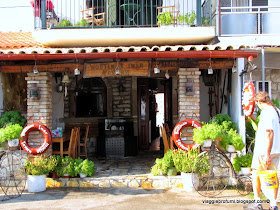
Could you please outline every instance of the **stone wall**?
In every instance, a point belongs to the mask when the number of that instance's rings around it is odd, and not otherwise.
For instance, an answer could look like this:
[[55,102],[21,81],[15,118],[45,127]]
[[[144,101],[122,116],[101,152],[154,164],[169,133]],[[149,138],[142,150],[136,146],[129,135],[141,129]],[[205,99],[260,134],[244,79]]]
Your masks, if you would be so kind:
[[[51,131],[52,127],[52,74],[45,72],[41,72],[38,74],[28,73],[25,79],[27,82],[27,124],[35,122],[39,122],[47,126]],[[29,134],[28,141],[31,147],[36,147],[40,146],[43,142],[43,134],[38,131],[34,131]],[[38,99],[31,98],[30,94],[34,87],[34,85],[37,90],[38,94]],[[48,152],[52,150],[49,149]]]
[[124,77],[122,78],[109,78],[108,81],[111,85],[112,89],[112,109],[113,117],[128,117],[132,116],[132,107],[131,92],[132,78],[130,77]]
[[[201,73],[198,68],[180,68],[178,71],[178,91],[177,89],[178,95],[178,121],[181,121],[187,119],[193,119],[197,121],[200,121],[200,93],[199,78]],[[186,130],[183,135],[185,136],[187,140],[191,140],[192,134],[192,128],[188,129],[183,129]]]

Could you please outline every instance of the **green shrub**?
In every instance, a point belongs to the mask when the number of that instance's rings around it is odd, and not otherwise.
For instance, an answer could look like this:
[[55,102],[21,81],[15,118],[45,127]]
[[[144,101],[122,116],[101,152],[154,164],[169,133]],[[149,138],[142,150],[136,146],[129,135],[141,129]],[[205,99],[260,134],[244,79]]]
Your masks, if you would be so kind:
[[174,167],[174,164],[172,156],[172,151],[174,151],[170,149],[166,151],[163,158],[159,159],[158,157],[156,160],[154,166],[152,166],[151,171],[152,174],[155,175],[167,175],[168,169]]
[[25,163],[24,165],[26,172],[27,175],[45,175],[54,170],[57,165],[57,160],[54,156],[46,157],[43,155],[38,155],[40,156],[35,156],[31,158],[27,158]]
[[253,156],[253,154],[251,154],[247,153],[247,154],[239,156],[236,156],[233,160],[233,164],[234,170],[239,171],[241,171],[241,167],[251,167],[252,160]]
[[12,124],[8,125],[4,128],[0,128],[0,142],[1,144],[9,140],[15,139],[19,139],[20,137],[20,135],[23,129],[23,127],[18,124]]
[[21,112],[14,110],[16,111],[10,111],[6,112],[1,116],[0,121],[0,127],[2,128],[9,124],[18,124],[23,127],[24,127],[27,121],[25,117],[21,114]]
[[70,21],[66,19],[62,19],[57,25],[57,26],[62,27],[64,27],[73,26],[73,25]]

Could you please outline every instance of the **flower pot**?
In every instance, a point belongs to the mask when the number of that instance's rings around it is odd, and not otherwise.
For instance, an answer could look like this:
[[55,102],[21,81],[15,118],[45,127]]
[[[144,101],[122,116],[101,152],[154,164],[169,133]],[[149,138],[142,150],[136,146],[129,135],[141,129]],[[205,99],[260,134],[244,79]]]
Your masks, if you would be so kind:
[[41,192],[46,190],[46,175],[27,175],[27,184],[28,192]]
[[169,176],[173,176],[177,175],[177,171],[175,167],[170,167],[172,168],[168,168],[167,171],[167,175]]
[[8,146],[11,148],[15,148],[16,150],[19,145],[19,139],[11,139],[13,140],[8,140]]
[[65,174],[61,177],[66,178],[70,178],[69,174]]
[[251,173],[251,168],[249,167],[241,167],[241,173],[244,175],[250,175]]
[[212,143],[212,140],[210,139],[208,139],[203,142],[203,147],[211,147]]
[[86,176],[86,174],[82,173],[79,174],[80,178],[85,178]]
[[[195,186],[197,189],[199,182],[199,181],[198,177],[196,173],[187,173],[181,172],[181,177],[183,185],[183,189],[187,191],[187,192],[191,192],[195,191]],[[194,177],[194,181],[193,179]]]
[[228,145],[227,148],[227,152],[228,152],[232,153],[236,151],[235,147],[232,145]]

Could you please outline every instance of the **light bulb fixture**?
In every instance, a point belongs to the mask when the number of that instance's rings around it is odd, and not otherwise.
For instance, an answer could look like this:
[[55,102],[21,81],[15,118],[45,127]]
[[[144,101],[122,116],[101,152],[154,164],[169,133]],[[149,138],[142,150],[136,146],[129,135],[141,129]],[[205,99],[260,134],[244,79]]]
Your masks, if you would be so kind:
[[167,79],[171,78],[170,77],[168,70],[165,74],[165,78]]
[[33,69],[33,73],[36,74],[40,73],[39,72],[38,69],[36,65],[36,59],[35,61],[35,65]]
[[71,83],[70,82],[69,76],[66,74],[63,76],[62,83],[67,84]]
[[74,75],[76,76],[80,75],[80,71],[77,67],[75,70],[74,68]]
[[117,64],[115,69],[115,73],[116,75],[120,75],[119,61],[120,60],[117,60]]
[[159,74],[160,72],[160,70],[157,64],[156,67],[154,69],[154,74]]
[[232,68],[232,72],[234,73],[238,72],[237,71],[236,59],[234,59],[234,63]]
[[208,74],[213,74],[213,71],[211,63],[211,58],[210,56],[209,63],[210,63],[209,66],[208,70]]

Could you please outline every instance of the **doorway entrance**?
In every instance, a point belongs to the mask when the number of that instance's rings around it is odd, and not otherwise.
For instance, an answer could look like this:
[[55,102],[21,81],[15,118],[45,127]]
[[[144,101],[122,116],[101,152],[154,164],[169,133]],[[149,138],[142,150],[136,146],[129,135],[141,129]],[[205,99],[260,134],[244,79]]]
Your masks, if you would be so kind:
[[138,78],[137,84],[138,84],[138,118],[138,146],[139,150],[149,150],[151,145],[152,141],[160,137],[160,127],[163,123],[167,123],[172,128],[172,80],[163,78]]

